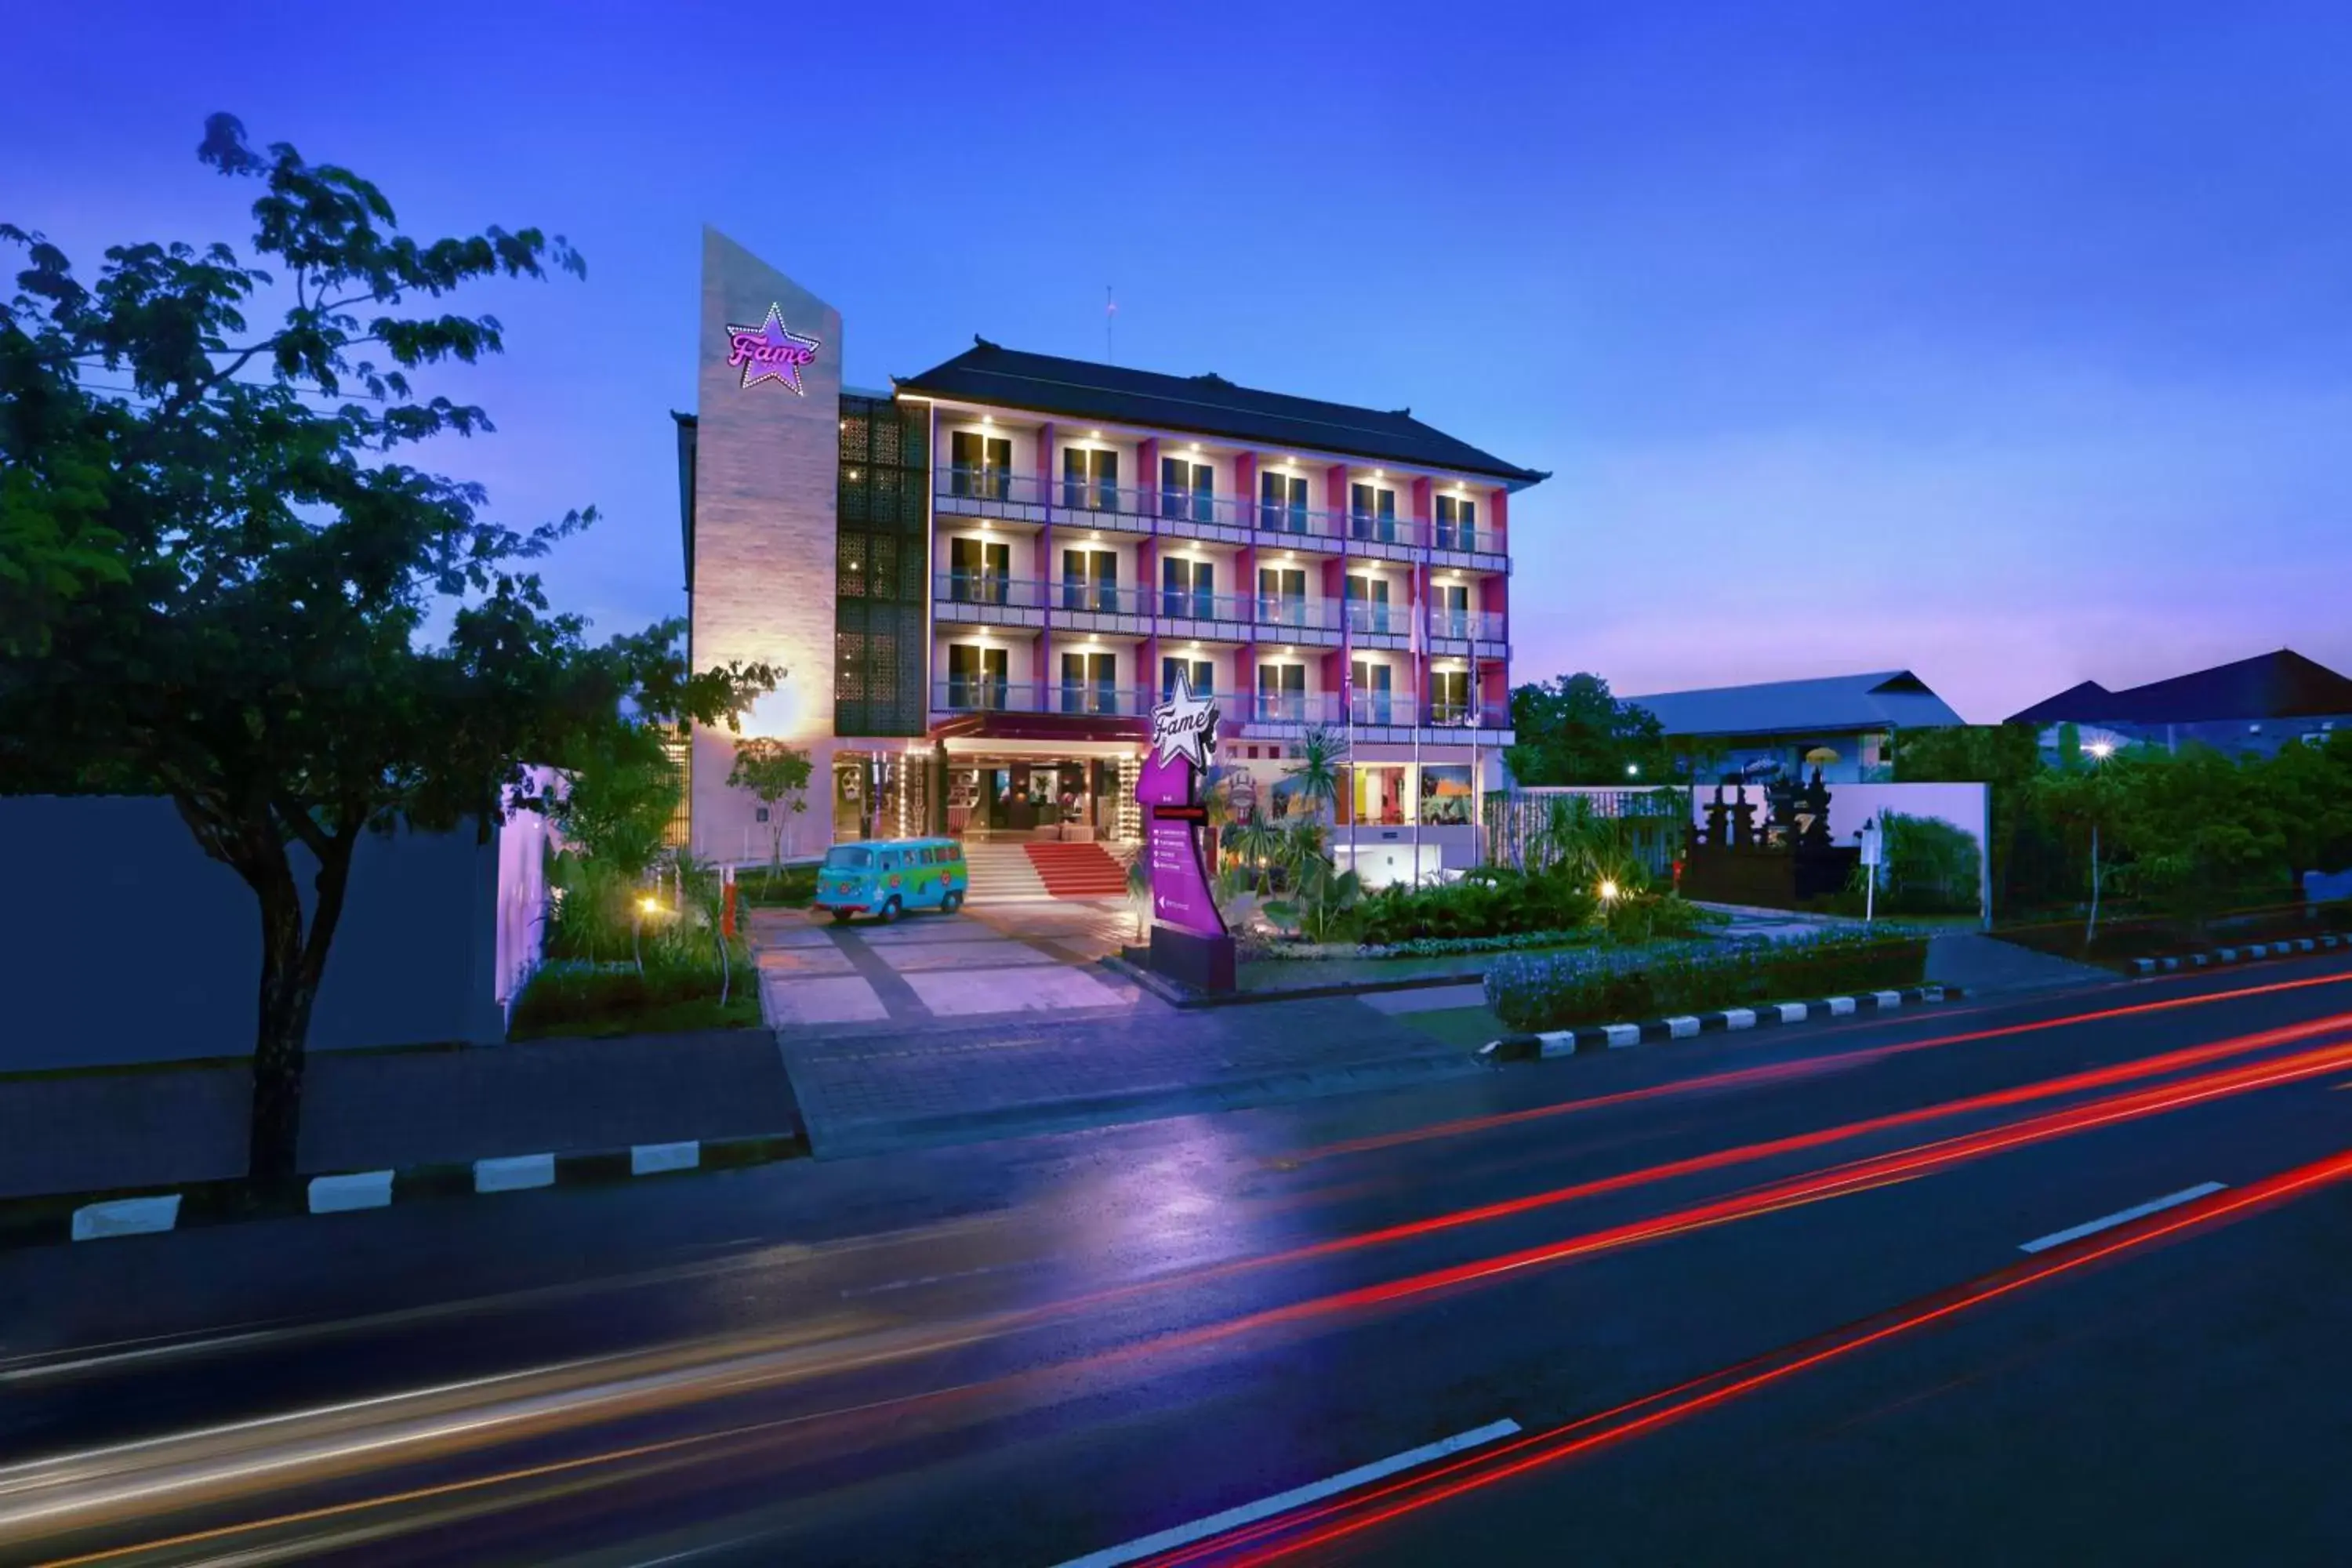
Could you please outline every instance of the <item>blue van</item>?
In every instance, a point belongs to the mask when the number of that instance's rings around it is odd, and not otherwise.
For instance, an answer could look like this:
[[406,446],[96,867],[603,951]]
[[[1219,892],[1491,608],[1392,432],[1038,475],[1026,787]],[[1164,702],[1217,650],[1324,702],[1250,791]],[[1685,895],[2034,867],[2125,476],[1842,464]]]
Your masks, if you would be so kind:
[[827,853],[818,873],[814,906],[829,911],[836,924],[867,912],[887,924],[909,910],[937,909],[950,915],[961,907],[969,888],[969,872],[961,845],[952,838],[929,837],[835,845]]

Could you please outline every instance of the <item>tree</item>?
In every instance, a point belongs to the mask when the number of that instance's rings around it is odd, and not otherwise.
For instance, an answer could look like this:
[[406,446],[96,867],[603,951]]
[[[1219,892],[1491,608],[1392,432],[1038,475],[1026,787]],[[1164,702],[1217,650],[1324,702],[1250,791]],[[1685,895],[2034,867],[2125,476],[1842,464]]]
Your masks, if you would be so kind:
[[1349,757],[1346,732],[1320,723],[1307,726],[1302,732],[1294,759],[1284,767],[1284,774],[1311,814],[1336,816],[1336,805],[1340,788],[1340,773]]
[[772,864],[781,869],[784,829],[791,817],[806,811],[805,792],[812,775],[812,763],[808,752],[770,737],[737,740],[727,787],[750,790],[768,809],[772,841]]
[[2033,786],[2044,771],[2037,730],[2030,725],[1929,727],[1902,731],[1895,752],[1895,775],[1897,782],[1965,782],[1989,784],[1990,874],[1998,908],[2032,901],[2066,885],[2058,879],[2060,856]]
[[660,731],[642,722],[619,722],[604,732],[583,740],[567,781],[548,805],[551,817],[570,847],[630,881],[641,878],[661,855],[682,794],[678,773],[664,747]]
[[1656,718],[1640,706],[1614,699],[1604,679],[1581,673],[1514,688],[1511,697],[1511,721],[1517,742],[1504,752],[1511,775],[1521,785],[1625,784],[1630,780],[1662,781],[1671,773],[1671,755]]
[[[365,179],[278,144],[257,153],[233,116],[208,119],[198,157],[223,175],[260,181],[253,248],[285,275],[246,264],[226,243],[116,246],[92,287],[38,234],[0,228],[28,258],[0,324],[6,468],[37,476],[0,492],[0,534],[103,541],[112,563],[47,596],[43,637],[0,656],[0,786],[152,791],[168,795],[205,853],[234,868],[255,894],[262,933],[250,1152],[252,1175],[267,1187],[293,1182],[306,1037],[361,833],[403,826],[446,831],[470,819],[484,836],[506,810],[536,805],[525,764],[573,763],[632,710],[643,720],[728,721],[773,678],[760,665],[691,673],[676,653],[676,623],[591,647],[579,616],[551,613],[530,562],[593,518],[586,510],[521,533],[484,518],[482,489],[396,460],[417,442],[489,430],[482,410],[419,392],[408,374],[503,351],[494,317],[404,310],[483,279],[585,271],[568,243],[530,228],[421,242],[399,232],[391,204]],[[284,310],[274,331],[250,330],[245,312],[264,292]]]

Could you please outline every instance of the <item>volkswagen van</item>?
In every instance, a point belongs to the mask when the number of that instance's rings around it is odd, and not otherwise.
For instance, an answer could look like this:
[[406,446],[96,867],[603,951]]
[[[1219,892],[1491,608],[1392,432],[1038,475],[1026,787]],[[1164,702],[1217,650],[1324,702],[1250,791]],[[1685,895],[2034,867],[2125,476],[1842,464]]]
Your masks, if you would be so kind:
[[829,911],[837,924],[860,914],[871,914],[886,923],[910,910],[935,909],[952,914],[961,907],[969,888],[969,871],[961,843],[951,838],[929,837],[839,844],[830,847],[818,872],[814,906]]

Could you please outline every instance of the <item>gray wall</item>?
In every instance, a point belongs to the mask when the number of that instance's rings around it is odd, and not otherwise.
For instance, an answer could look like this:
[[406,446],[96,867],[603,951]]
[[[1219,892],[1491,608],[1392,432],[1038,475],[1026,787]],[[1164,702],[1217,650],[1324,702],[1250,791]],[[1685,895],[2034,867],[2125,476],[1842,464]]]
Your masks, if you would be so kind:
[[[258,907],[248,887],[229,868],[205,857],[168,800],[142,797],[0,797],[0,835],[12,871],[0,934],[0,1071],[250,1055],[257,1024],[260,951]],[[319,1050],[446,1041],[496,1043],[505,1037],[498,972],[499,835],[483,845],[467,830],[451,835],[364,835],[356,850],[348,894],[314,1014],[309,1044]],[[315,861],[297,847],[296,878],[307,895]]]

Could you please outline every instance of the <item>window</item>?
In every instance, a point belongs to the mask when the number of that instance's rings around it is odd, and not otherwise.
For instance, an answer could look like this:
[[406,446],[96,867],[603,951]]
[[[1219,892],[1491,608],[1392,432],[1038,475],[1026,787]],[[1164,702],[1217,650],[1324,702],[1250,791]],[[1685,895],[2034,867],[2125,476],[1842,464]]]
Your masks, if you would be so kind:
[[1393,489],[1365,483],[1353,483],[1350,487],[1350,525],[1352,536],[1357,539],[1393,542],[1396,536],[1395,493]]
[[1008,693],[1008,650],[1003,647],[969,644],[950,645],[948,709],[952,710],[1004,709]]
[[1258,699],[1258,718],[1269,721],[1302,721],[1305,716],[1305,688],[1306,668],[1302,663],[1261,662],[1257,671]]
[[1351,711],[1354,722],[1384,726],[1391,722],[1392,668],[1385,663],[1374,664],[1363,659],[1350,660]]
[[1349,628],[1356,632],[1387,633],[1394,629],[1390,617],[1390,584],[1386,579],[1364,574],[1349,574],[1346,579],[1345,593]]
[[1419,808],[1423,823],[1443,826],[1467,826],[1471,820],[1472,791],[1471,769],[1466,765],[1425,766],[1420,770]]
[[1407,768],[1403,766],[1359,765],[1350,769],[1354,776],[1354,805],[1357,821],[1384,826],[1402,826],[1410,820],[1405,786]]
[[1429,723],[1439,725],[1461,725],[1470,722],[1468,671],[1461,669],[1434,669],[1431,672],[1430,713]]
[[1066,549],[1063,552],[1063,607],[1066,609],[1113,612],[1120,608],[1118,584],[1118,556],[1115,552],[1105,550]]
[[958,602],[1003,605],[1009,601],[1009,544],[958,536],[950,540],[950,599]]
[[827,849],[824,862],[825,868],[838,869],[863,869],[867,867],[874,852],[861,846],[846,845],[835,845]]
[[1162,616],[1205,619],[1214,616],[1215,567],[1212,562],[1166,555],[1162,560]]
[[1258,622],[1268,625],[1302,626],[1307,624],[1306,596],[1306,571],[1302,568],[1261,567],[1258,572]]
[[1118,510],[1118,455],[1116,450],[1069,447],[1063,450],[1063,507],[1069,510]]
[[1093,713],[1115,713],[1118,711],[1115,655],[1109,653],[1064,652],[1060,657],[1062,685],[1062,712],[1072,714]]
[[1307,530],[1308,485],[1304,477],[1268,472],[1261,474],[1261,489],[1259,528],[1269,531],[1304,533]]
[[1433,585],[1432,636],[1454,638],[1467,638],[1473,635],[1469,607],[1469,589],[1467,584],[1441,583]]
[[1213,694],[1214,688],[1213,663],[1209,659],[1163,656],[1161,662],[1160,697],[1163,701],[1175,693],[1181,679],[1188,682],[1194,696]]
[[1477,549],[1475,524],[1476,503],[1471,498],[1451,495],[1439,495],[1435,500],[1435,525],[1438,547],[1468,551]]
[[951,434],[950,495],[1004,500],[1010,498],[1013,442],[1007,437],[991,437],[976,431],[958,431]]
[[1160,516],[1206,522],[1213,520],[1214,467],[1175,457],[1162,457],[1160,463]]

